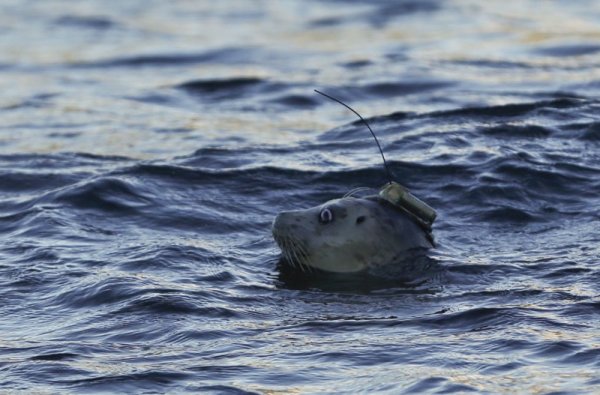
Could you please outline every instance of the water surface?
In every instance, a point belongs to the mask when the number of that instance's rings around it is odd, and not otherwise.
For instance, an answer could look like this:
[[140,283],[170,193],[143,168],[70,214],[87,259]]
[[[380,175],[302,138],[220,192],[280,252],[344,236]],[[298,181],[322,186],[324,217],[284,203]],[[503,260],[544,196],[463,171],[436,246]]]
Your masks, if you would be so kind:
[[[0,5],[0,231],[0,389],[11,392],[226,393],[448,393],[453,392],[592,393],[600,391],[600,268],[600,101],[600,5],[592,1],[363,1],[210,2],[7,0]],[[278,211],[315,206],[357,187],[379,188],[386,180],[377,150],[366,129],[346,109],[313,93],[315,87],[340,97],[360,111],[377,131],[395,177],[438,210],[434,232],[438,246],[420,265],[426,269],[412,281],[393,277],[300,276],[281,267],[269,225]]]

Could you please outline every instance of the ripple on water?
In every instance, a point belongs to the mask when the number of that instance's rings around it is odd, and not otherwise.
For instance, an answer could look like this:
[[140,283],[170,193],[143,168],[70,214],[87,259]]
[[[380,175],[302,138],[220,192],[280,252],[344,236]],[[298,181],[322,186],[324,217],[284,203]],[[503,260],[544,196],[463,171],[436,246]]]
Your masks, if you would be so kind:
[[[5,391],[28,393],[97,392],[154,393],[297,393],[580,392],[598,393],[598,283],[600,175],[597,62],[600,47],[588,39],[596,34],[599,9],[595,2],[547,2],[542,12],[526,12],[540,6],[528,0],[517,3],[417,1],[238,2],[235,7],[185,1],[157,2],[105,0],[66,7],[66,2],[29,2],[27,7],[2,4],[0,84],[0,234],[0,385]],[[393,176],[439,211],[434,230],[437,247],[420,259],[353,277],[295,272],[282,262],[269,230],[276,212],[319,205],[356,187],[380,188],[387,180],[369,130],[347,110],[314,94],[314,87],[340,97],[363,114],[378,135]],[[562,38],[555,36],[559,17]]]

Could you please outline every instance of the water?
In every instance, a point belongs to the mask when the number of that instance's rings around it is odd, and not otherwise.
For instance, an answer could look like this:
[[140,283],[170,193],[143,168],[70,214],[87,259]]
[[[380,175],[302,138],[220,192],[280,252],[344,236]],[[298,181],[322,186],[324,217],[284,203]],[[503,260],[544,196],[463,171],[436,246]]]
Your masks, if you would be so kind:
[[[0,116],[0,388],[6,392],[231,393],[446,393],[451,392],[592,393],[600,391],[600,259],[600,101],[600,4],[593,1],[298,1],[210,2],[6,0],[0,4]],[[434,233],[438,246],[421,265],[424,273],[410,281],[389,276],[300,276],[279,265],[279,253],[270,235],[270,223],[278,211],[314,206],[361,186],[377,188],[385,182],[379,156],[367,130],[346,109],[313,93],[315,87],[340,97],[364,114],[378,133],[395,177],[438,210]]]

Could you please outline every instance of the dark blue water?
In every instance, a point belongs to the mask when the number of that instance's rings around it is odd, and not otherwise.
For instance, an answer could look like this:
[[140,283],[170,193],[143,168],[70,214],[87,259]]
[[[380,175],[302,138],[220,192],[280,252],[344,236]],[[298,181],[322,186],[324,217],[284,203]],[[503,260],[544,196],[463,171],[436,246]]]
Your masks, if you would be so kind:
[[[596,393],[600,392],[600,3],[592,1],[266,1],[247,2],[6,0],[0,4],[0,387],[8,393],[194,393]],[[315,87],[340,97],[364,114],[378,133],[395,177],[438,210],[434,233],[438,245],[426,259],[414,263],[421,273],[413,279],[385,276],[302,276],[279,265],[279,252],[270,234],[270,222],[279,211],[314,206],[357,187],[379,188],[386,180],[377,150],[366,129],[346,109],[313,93]]]

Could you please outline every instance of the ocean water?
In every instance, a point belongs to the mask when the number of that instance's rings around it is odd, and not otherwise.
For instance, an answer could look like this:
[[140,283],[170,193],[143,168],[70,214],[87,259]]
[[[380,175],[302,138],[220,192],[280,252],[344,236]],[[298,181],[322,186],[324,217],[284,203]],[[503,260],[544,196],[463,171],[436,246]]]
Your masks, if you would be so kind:
[[[0,3],[0,364],[0,393],[63,393],[486,393],[589,394],[600,392],[600,5],[595,1],[358,1],[128,1],[4,0]],[[438,246],[414,266],[421,271],[412,279],[383,276],[302,275],[283,265],[269,227],[279,211],[315,206],[357,187],[380,188],[386,180],[377,149],[366,128],[346,109],[313,93],[315,87],[342,98],[367,118],[379,137],[395,178],[439,211],[433,232]]]

